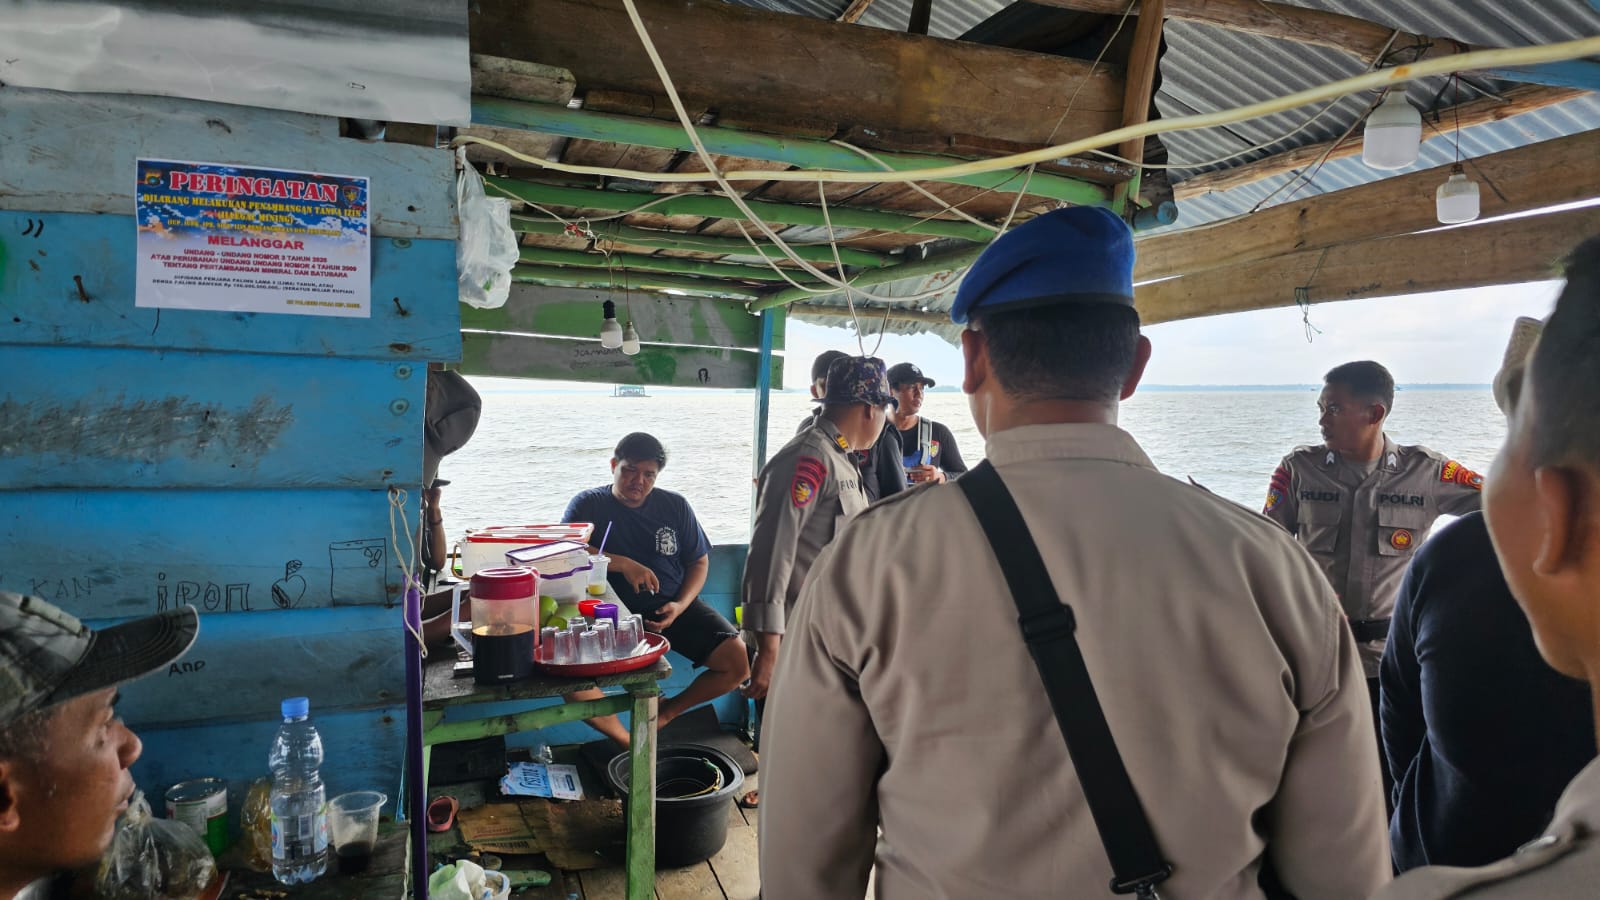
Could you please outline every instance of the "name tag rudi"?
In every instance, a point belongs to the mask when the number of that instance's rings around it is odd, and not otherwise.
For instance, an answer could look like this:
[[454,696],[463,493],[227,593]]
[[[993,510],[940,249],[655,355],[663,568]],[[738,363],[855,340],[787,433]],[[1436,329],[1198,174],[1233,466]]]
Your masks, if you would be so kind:
[[1336,491],[1327,491],[1303,490],[1300,495],[1301,501],[1326,502],[1333,502],[1338,501],[1340,497],[1340,493]]

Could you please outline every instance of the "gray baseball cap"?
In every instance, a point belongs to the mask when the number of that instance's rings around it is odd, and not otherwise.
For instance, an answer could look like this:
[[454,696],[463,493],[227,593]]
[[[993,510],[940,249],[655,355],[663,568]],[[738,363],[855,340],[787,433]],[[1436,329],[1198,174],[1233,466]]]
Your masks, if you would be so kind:
[[189,649],[199,632],[198,615],[193,607],[186,606],[95,630],[40,598],[0,591],[0,726],[8,724],[23,714],[146,675],[164,668]]

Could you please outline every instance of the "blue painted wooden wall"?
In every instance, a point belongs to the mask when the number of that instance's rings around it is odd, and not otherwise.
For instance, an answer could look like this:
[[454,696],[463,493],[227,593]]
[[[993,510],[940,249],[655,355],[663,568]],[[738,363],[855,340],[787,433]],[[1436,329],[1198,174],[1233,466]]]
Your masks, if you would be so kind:
[[[247,781],[263,773],[281,697],[307,695],[326,743],[330,791],[376,788],[392,794],[400,780],[405,717],[400,552],[391,538],[388,488],[406,488],[415,525],[427,361],[460,359],[452,159],[446,150],[341,139],[332,118],[150,97],[69,94],[0,87],[0,151],[6,188],[0,192],[0,588],[44,596],[94,624],[189,603],[202,611],[200,640],[180,665],[126,687],[121,710],[146,743],[134,776],[154,801],[176,780],[215,775],[233,782],[235,810]],[[134,160],[140,156],[366,175],[372,188],[372,315],[365,319],[152,309],[134,307]]]
[[[734,608],[739,602],[739,586],[747,550],[747,545],[720,545],[712,548],[707,583],[700,597],[733,623]],[[555,745],[589,742],[598,739],[598,734],[585,723],[569,723],[539,731],[510,736],[506,739],[509,746],[530,747],[540,742]],[[475,714],[498,715],[551,705],[557,700],[473,705],[447,711],[447,719]],[[746,720],[747,702],[735,693],[718,699],[713,704],[724,727],[740,727]],[[674,694],[686,687],[698,673],[688,660],[674,652],[667,656],[673,667],[672,675],[661,684],[666,694]]]

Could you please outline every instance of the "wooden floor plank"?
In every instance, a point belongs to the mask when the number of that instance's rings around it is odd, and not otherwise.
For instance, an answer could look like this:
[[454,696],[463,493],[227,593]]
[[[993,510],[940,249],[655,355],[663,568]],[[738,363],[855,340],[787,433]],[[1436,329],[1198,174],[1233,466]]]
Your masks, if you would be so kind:
[[656,887],[658,900],[726,900],[709,863],[700,863],[693,866],[676,869],[662,869],[657,871]]
[[616,867],[608,867],[589,870],[575,874],[581,885],[583,900],[623,900],[626,896],[626,876],[623,869]]
[[756,900],[760,893],[760,885],[757,836],[754,827],[730,828],[727,841],[721,851],[710,859],[710,865],[727,900]]

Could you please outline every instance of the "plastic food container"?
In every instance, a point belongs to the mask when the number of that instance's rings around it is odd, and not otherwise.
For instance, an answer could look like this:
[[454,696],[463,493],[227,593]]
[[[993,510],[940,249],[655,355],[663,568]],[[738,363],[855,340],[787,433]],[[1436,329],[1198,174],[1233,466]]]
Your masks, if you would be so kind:
[[574,541],[558,541],[519,547],[505,551],[505,565],[532,567],[544,578],[549,578],[550,574],[570,571],[592,562],[586,544]]
[[540,568],[540,595],[551,597],[559,603],[575,603],[585,597],[592,565],[586,560],[582,565],[565,571],[547,573]]
[[508,550],[561,542],[571,542],[582,546],[587,540],[594,527],[586,522],[565,524],[513,526],[497,526],[469,531],[453,548],[460,558],[455,574],[467,579],[479,569],[506,565],[506,554]]

